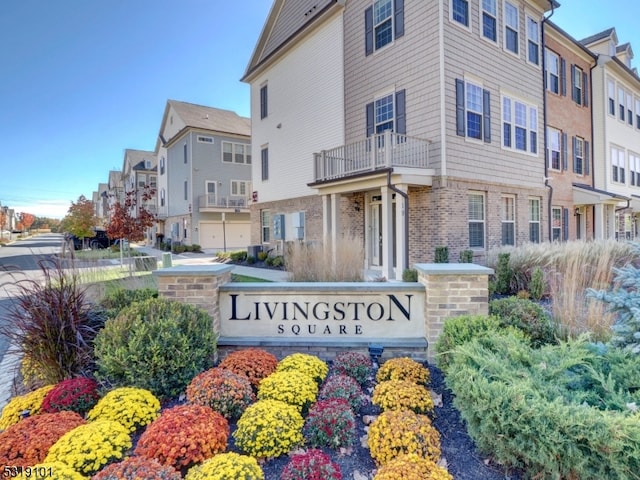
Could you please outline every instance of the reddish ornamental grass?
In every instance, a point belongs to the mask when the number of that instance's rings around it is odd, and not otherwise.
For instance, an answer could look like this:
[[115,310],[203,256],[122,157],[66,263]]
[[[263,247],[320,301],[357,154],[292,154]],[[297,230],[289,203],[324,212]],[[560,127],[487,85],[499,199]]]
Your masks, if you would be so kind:
[[149,425],[141,436],[135,450],[135,454],[154,459],[163,465],[167,465],[179,469],[201,462],[225,450],[230,430],[227,420],[221,415],[208,407],[199,405],[180,405],[166,410],[154,421]]
[[219,365],[219,367],[229,370],[237,374],[244,375],[248,378],[254,388],[257,389],[262,379],[275,372],[278,362],[277,358],[272,354],[264,350],[256,348],[248,348],[233,352],[226,356]]
[[0,466],[31,466],[43,462],[51,446],[66,433],[87,422],[77,413],[69,411],[63,411],[54,413],[45,413],[26,418],[8,428],[0,434]]
[[149,459],[145,457],[138,457],[134,456],[128,458],[123,461],[109,465],[100,472],[93,476],[91,480],[179,480],[183,477],[173,467],[160,465],[160,463],[153,459]]
[[68,379],[58,383],[54,387],[44,398],[42,404],[41,411],[48,413],[52,413],[67,410],[73,411],[83,415],[93,407],[97,403],[99,396],[97,391],[98,385],[95,380],[83,377],[75,377],[77,378]]

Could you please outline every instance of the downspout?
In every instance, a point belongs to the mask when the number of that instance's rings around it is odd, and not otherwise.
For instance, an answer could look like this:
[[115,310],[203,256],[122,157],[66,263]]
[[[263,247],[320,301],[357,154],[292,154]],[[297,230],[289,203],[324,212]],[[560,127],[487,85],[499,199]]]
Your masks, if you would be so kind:
[[391,183],[391,177],[392,169],[387,170],[387,187],[396,193],[402,196],[404,201],[404,226],[405,230],[404,241],[405,246],[404,251],[405,255],[404,262],[403,271],[409,267],[409,206],[408,193],[404,192],[396,187]]
[[543,18],[541,31],[542,55],[542,72],[543,80],[542,84],[543,88],[543,124],[544,132],[543,136],[544,140],[544,186],[549,189],[548,203],[547,207],[548,223],[548,233],[549,241],[552,242],[552,211],[553,187],[549,185],[548,166],[548,151],[547,147],[548,143],[547,126],[547,112],[546,89],[546,64],[545,25],[547,20],[553,16],[554,10],[553,0],[549,0],[551,8],[551,12],[549,16]]
[[[591,87],[589,91],[591,96],[590,101],[591,110],[592,110],[590,117],[591,137],[590,150],[590,159],[591,187],[595,189],[595,163],[594,154],[595,150],[594,145],[594,138],[593,131],[594,133],[593,94],[593,70],[600,64],[597,58],[595,64],[589,68],[589,80]],[[591,205],[592,233],[592,238],[595,238],[595,205]],[[603,124],[605,129],[605,138],[606,136],[606,120]],[[586,225],[585,227],[585,233],[586,231]]]

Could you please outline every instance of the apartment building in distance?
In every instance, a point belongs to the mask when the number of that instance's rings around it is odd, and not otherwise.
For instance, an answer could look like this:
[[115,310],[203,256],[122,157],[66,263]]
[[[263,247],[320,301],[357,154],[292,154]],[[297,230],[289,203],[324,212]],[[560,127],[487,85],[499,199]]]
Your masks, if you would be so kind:
[[633,52],[629,43],[619,44],[615,29],[611,28],[581,40],[581,43],[599,56],[597,66],[592,70],[593,92],[593,137],[595,166],[594,171],[594,185],[597,189],[613,193],[618,201],[614,204],[609,204],[602,210],[603,224],[603,237],[608,238],[631,239],[638,237],[640,226],[638,220],[640,213],[640,79],[636,69],[632,67]]
[[546,122],[546,182],[549,187],[549,202],[546,207],[551,220],[551,241],[603,238],[603,213],[609,205],[616,205],[618,201],[615,195],[594,188],[592,158],[591,70],[596,66],[597,56],[551,21],[544,22],[545,70],[544,80],[546,100],[545,112]]
[[463,1],[375,0],[335,1],[275,0],[243,79],[251,85],[253,152],[261,161],[253,164],[252,242],[274,247],[279,240],[338,241],[353,236],[365,246],[365,269],[377,269],[388,278],[401,278],[404,269],[417,262],[433,261],[436,246],[448,246],[453,262],[462,250],[472,249],[475,262],[483,262],[490,247],[542,240],[548,235],[545,179],[544,108],[542,22],[552,4],[546,0]]
[[[156,199],[157,187],[157,162],[155,152],[130,149],[126,149],[124,155],[122,174],[122,180],[125,198],[129,195],[133,202],[129,213],[133,218],[138,217],[141,207],[153,215],[157,215],[157,203]],[[147,229],[145,237],[148,244],[155,244],[156,225]]]
[[250,138],[250,120],[230,111],[173,100],[168,100],[165,108],[155,152],[158,163],[157,175],[158,187],[158,234],[163,234],[163,240],[190,245],[195,243],[203,248],[220,250],[246,248],[250,242],[250,227],[249,206],[251,187],[251,170],[252,160]]

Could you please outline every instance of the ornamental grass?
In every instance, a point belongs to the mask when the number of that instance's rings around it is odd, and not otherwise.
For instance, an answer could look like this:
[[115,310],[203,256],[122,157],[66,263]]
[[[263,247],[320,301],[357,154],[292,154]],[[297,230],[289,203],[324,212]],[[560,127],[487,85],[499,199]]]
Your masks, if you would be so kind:
[[135,432],[138,428],[146,426],[156,419],[160,410],[160,401],[149,391],[144,389],[131,387],[121,387],[110,391],[105,395],[87,415],[89,421],[101,419],[112,420],[116,421],[123,425],[131,433]]
[[364,385],[372,375],[373,369],[373,364],[370,357],[364,353],[356,352],[342,352],[335,356],[332,366],[333,370],[337,373],[347,375],[355,379],[360,385]]
[[61,462],[71,467],[76,471],[87,475],[91,475],[97,472],[109,463],[122,459],[125,453],[132,445],[128,430],[117,421],[109,420],[96,420],[96,421],[79,426],[63,435],[50,449],[45,459],[45,463],[54,462]]
[[34,465],[30,467],[25,467],[18,472],[16,470],[17,475],[8,475],[12,478],[35,480],[82,480],[90,478],[77,472],[69,466],[61,462],[48,462]]
[[304,420],[298,408],[278,400],[260,400],[247,408],[238,421],[237,428],[233,434],[236,446],[242,451],[258,459],[277,457],[287,453],[303,444],[304,438],[302,432]]
[[302,453],[297,453],[291,456],[291,460],[286,464],[280,476],[280,480],[342,480],[342,474],[339,465],[331,461],[330,456],[319,450],[315,449],[311,449]]
[[338,398],[346,400],[355,413],[358,413],[360,410],[368,401],[359,383],[352,377],[342,374],[336,374],[329,377],[320,388],[318,395],[318,400],[326,400],[334,398]]
[[379,369],[376,375],[376,381],[381,382],[389,380],[406,380],[421,384],[427,384],[430,378],[429,370],[420,363],[407,357],[400,357],[387,360]]
[[409,410],[419,414],[425,414],[433,412],[434,407],[434,403],[430,393],[424,386],[405,380],[389,380],[378,383],[373,389],[372,403],[378,406],[383,410]]
[[229,434],[229,425],[226,419],[220,414],[214,411],[209,407],[198,405],[179,405],[163,411],[159,417],[148,426],[141,436],[135,450],[135,454],[156,459],[160,464],[172,466],[178,470],[204,461],[225,450]]
[[185,476],[185,480],[264,480],[264,473],[255,458],[231,452],[219,454],[199,465],[192,467]]
[[257,398],[260,400],[278,400],[294,406],[304,415],[308,410],[312,403],[316,401],[318,393],[318,386],[311,376],[301,371],[292,370],[286,371],[276,372],[263,379],[258,390]]
[[413,453],[436,462],[440,456],[440,436],[427,416],[416,414],[407,410],[389,410],[378,416],[370,426],[368,434],[368,444],[372,458],[380,466],[384,465],[400,455]]
[[212,368],[197,375],[186,388],[186,398],[190,403],[207,406],[230,420],[237,419],[248,406],[256,400],[251,384],[247,377],[222,368]]
[[316,356],[308,354],[298,353],[294,353],[283,358],[277,365],[276,372],[291,371],[293,370],[301,372],[311,377],[319,384],[325,379],[328,373],[328,364]]
[[170,466],[164,466],[154,459],[150,459],[145,457],[133,456],[126,459],[120,462],[109,465],[101,471],[92,477],[92,480],[181,480],[181,474]]
[[244,375],[248,378],[256,391],[262,379],[275,372],[278,362],[277,358],[272,354],[262,349],[254,348],[248,348],[230,353],[222,360],[218,366],[231,371],[237,374]]
[[86,423],[80,415],[71,411],[64,411],[53,413],[45,413],[27,418],[11,426],[0,434],[0,465],[26,467],[43,462],[49,450],[63,435],[77,427]]
[[415,454],[410,454],[406,455],[402,455],[390,461],[379,469],[372,480],[453,480],[453,476],[445,469],[439,466],[431,460],[419,456]]
[[52,413],[67,410],[73,411],[81,415],[86,414],[89,410],[95,406],[99,399],[98,388],[97,382],[93,379],[82,377],[77,377],[61,381],[55,385],[53,389],[47,393],[42,403],[42,411],[46,413]]
[[349,404],[345,399],[339,398],[333,398],[326,400],[320,400],[312,406],[305,421],[303,432],[305,438],[308,445],[315,447],[326,447],[337,449],[342,447],[347,448],[351,446],[356,442],[357,436],[356,421],[354,413]]
[[54,387],[54,385],[47,385],[26,394],[12,398],[8,404],[4,408],[0,417],[0,431],[6,429],[10,426],[17,423],[21,420],[23,412],[27,412],[27,414],[32,416],[40,413],[43,400],[46,396]]

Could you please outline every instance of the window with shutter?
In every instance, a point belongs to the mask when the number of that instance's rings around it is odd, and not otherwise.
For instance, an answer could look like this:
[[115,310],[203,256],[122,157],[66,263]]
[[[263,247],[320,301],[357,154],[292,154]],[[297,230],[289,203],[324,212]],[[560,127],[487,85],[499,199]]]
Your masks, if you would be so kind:
[[365,55],[370,55],[376,50],[380,49],[391,43],[396,39],[404,35],[404,0],[374,0],[373,5],[369,6],[365,11]]

